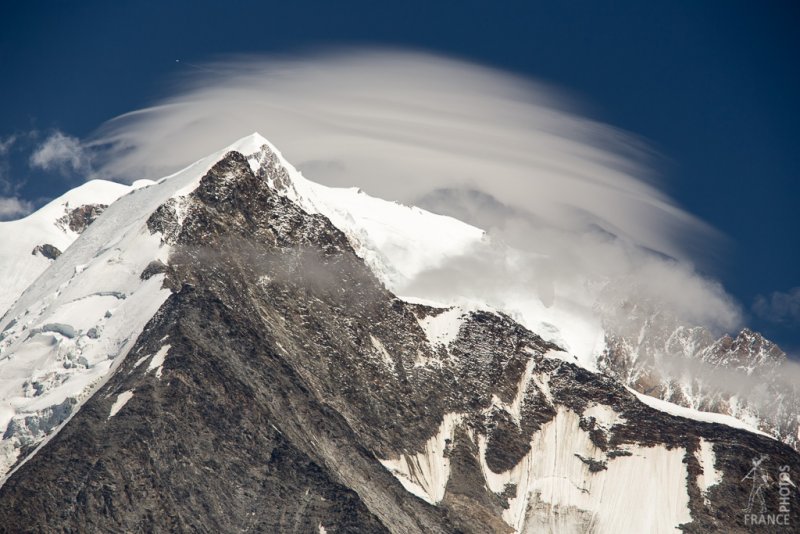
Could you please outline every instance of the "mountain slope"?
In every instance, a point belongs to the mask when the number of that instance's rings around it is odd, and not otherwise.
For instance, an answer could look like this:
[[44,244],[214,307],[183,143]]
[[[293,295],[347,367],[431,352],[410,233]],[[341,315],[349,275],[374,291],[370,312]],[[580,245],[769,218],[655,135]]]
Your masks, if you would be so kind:
[[0,233],[3,237],[0,252],[0,277],[3,281],[0,291],[0,317],[21,294],[50,264],[59,254],[65,250],[105,207],[135,188],[145,185],[146,181],[137,182],[134,187],[101,180],[92,180],[66,193],[30,215],[20,220],[0,222]]
[[[414,305],[393,296],[340,230],[324,215],[306,210],[275,187],[286,171],[270,147],[242,147],[207,161],[160,193],[154,185],[114,204],[52,267],[53,277],[65,276],[71,261],[90,260],[73,283],[82,286],[87,270],[109,266],[108,251],[116,251],[112,265],[124,265],[130,279],[123,305],[146,294],[146,324],[131,330],[108,378],[51,440],[11,475],[0,489],[0,531],[116,530],[343,532],[673,532],[682,525],[690,532],[743,532],[749,488],[741,483],[753,456],[764,454],[771,473],[781,465],[800,470],[799,454],[776,440],[729,426],[676,417],[648,406],[618,382],[574,365],[559,348],[500,313]],[[25,293],[13,314],[46,297],[58,279]],[[64,334],[50,330],[26,339],[19,322],[7,332],[21,346],[44,334],[63,344]],[[59,310],[59,295],[50,298],[47,310]],[[45,321],[46,310],[28,322]],[[123,235],[117,228],[127,216]]]

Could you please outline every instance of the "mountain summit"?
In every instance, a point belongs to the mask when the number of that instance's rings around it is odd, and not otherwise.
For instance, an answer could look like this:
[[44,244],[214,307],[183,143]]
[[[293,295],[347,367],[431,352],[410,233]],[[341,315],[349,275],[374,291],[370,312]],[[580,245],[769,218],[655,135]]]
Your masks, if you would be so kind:
[[[111,531],[276,532],[748,532],[753,517],[779,513],[781,473],[800,474],[800,456],[792,447],[730,415],[701,412],[643,395],[628,387],[644,384],[638,345],[620,333],[591,369],[559,342],[560,337],[534,331],[503,312],[474,305],[453,306],[396,296],[394,286],[485,239],[482,231],[457,220],[373,198],[355,189],[330,189],[304,179],[266,139],[254,134],[161,181],[116,187],[103,199],[51,202],[14,252],[0,257],[4,269],[15,272],[36,257],[36,267],[3,290],[9,306],[0,323],[0,475],[0,532]],[[736,338],[707,353],[746,356],[744,347],[779,358],[766,342]],[[800,510],[793,500],[774,529],[800,524]],[[754,457],[765,482],[754,505]],[[61,252],[44,254],[46,244]],[[721,358],[735,367],[741,359]]]

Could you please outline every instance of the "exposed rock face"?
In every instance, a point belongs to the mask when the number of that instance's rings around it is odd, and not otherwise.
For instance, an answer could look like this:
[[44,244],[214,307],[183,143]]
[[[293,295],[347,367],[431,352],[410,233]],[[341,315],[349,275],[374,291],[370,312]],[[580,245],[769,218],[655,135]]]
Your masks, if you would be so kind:
[[61,251],[56,247],[47,243],[42,245],[38,245],[32,250],[31,255],[40,255],[50,260],[54,260],[61,255]]
[[[687,532],[748,532],[743,511],[747,506],[751,488],[742,482],[754,456],[765,455],[764,470],[777,474],[781,465],[800,475],[800,455],[779,441],[729,427],[675,417],[645,406],[619,382],[553,357],[559,349],[500,313],[453,312],[404,303],[384,288],[342,235],[325,217],[306,213],[271,187],[282,180],[279,166],[254,174],[242,154],[231,152],[211,170],[178,209],[174,201],[164,204],[149,218],[148,228],[173,246],[164,282],[173,291],[114,374],[52,439],[14,473],[0,489],[0,532],[36,531],[349,532],[670,532],[680,525]],[[431,340],[425,327],[432,321],[449,321],[451,338]],[[800,525],[800,501],[786,513],[791,525]],[[776,506],[777,492],[769,490],[769,506]]]
[[162,261],[158,260],[154,260],[147,265],[140,275],[141,280],[147,280],[154,276],[158,274],[165,273],[167,270],[167,266]]
[[66,212],[62,217],[58,219],[57,224],[64,229],[68,228],[74,232],[80,234],[108,207],[104,204],[87,204],[78,207]]

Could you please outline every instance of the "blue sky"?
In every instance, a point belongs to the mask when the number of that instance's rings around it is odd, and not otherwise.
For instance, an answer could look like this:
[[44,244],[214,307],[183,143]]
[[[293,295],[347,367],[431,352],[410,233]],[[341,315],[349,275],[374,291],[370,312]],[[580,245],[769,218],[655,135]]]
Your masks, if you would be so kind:
[[293,52],[335,45],[399,46],[449,54],[551,83],[581,102],[586,115],[641,136],[659,153],[658,168],[666,190],[680,205],[729,237],[728,245],[706,269],[737,298],[748,315],[747,322],[796,352],[800,345],[800,290],[792,291],[800,285],[800,149],[800,101],[798,10],[791,2],[616,2],[508,3],[466,1],[405,2],[390,6],[368,1],[325,2],[110,2],[6,2],[0,15],[0,143],[16,135],[14,145],[0,145],[0,194],[38,205],[81,182],[80,164],[59,170],[30,167],[30,151],[55,129],[82,139],[111,117],[146,106],[171,92],[175,78],[194,65],[223,54]]

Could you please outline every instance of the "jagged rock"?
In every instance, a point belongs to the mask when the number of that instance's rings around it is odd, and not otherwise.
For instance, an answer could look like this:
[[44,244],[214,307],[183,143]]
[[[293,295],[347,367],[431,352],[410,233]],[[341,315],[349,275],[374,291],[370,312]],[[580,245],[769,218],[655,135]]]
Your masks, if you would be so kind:
[[54,260],[63,253],[56,247],[47,243],[42,245],[38,245],[32,250],[31,254],[36,255],[38,254],[48,259]]
[[727,335],[717,339],[706,328],[686,326],[662,312],[653,315],[649,310],[626,310],[634,319],[627,325],[631,332],[607,335],[606,349],[598,359],[599,368],[605,373],[645,394],[698,410],[736,416],[743,420],[756,421],[761,430],[777,437],[794,448],[799,447],[800,427],[800,385],[787,370],[792,364],[778,346],[749,329],[744,329],[734,338]]
[[74,232],[81,233],[92,223],[99,217],[108,206],[104,204],[86,204],[70,210],[57,220],[57,224],[64,229],[68,228]]
[[141,280],[147,280],[156,275],[157,274],[165,273],[167,270],[167,265],[160,260],[155,260],[150,262],[142,272],[140,276]]

